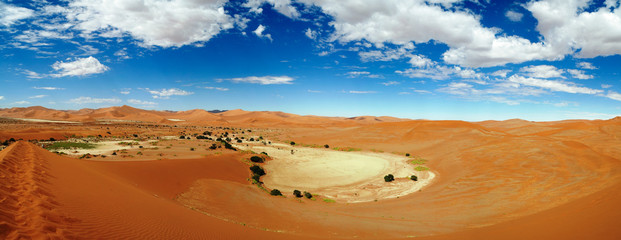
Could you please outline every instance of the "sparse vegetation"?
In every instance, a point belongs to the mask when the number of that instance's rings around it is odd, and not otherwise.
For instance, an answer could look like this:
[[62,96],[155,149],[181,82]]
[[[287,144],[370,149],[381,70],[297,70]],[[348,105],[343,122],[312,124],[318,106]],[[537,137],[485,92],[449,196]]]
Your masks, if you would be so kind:
[[309,199],[312,199],[313,195],[311,193],[304,191],[303,195],[305,195],[303,196]]
[[326,198],[324,198],[323,201],[327,203],[335,203],[336,201],[332,199]]
[[250,171],[251,170],[253,174],[257,175],[262,176],[266,174],[263,168],[258,165],[254,165],[250,167]]
[[391,174],[389,174],[385,176],[384,177],[385,182],[390,182],[394,181],[394,176]]
[[88,143],[68,142],[54,142],[54,143],[46,147],[47,150],[70,149],[93,149],[97,146],[94,144]]
[[273,189],[270,191],[270,195],[275,196],[282,196],[282,193],[277,189]]
[[264,162],[264,158],[263,158],[259,156],[252,156],[251,158],[250,156],[250,161],[257,163],[262,163]]
[[421,165],[426,164],[427,160],[424,159],[419,157],[417,157],[410,161],[411,164],[416,165]]
[[294,196],[298,198],[304,197],[303,196],[302,194],[301,191],[297,190],[294,190],[293,193]]
[[427,167],[422,166],[418,166],[414,168],[414,170],[419,171],[426,171],[430,169]]

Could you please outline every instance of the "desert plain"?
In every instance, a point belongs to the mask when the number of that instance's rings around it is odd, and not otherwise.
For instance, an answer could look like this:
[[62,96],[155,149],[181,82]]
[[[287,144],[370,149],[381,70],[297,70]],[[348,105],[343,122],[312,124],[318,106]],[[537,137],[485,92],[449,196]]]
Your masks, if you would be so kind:
[[[550,122],[532,122],[518,119],[480,122],[419,120],[366,116],[352,118],[304,116],[279,112],[221,111],[152,111],[123,106],[98,109],[57,110],[40,107],[0,109],[0,142],[4,143],[0,156],[0,239],[418,239],[619,239],[621,214],[621,117],[605,120],[570,120]],[[259,166],[266,174],[258,176],[251,166]],[[293,189],[310,195],[294,196]],[[390,174],[395,179],[389,182],[383,178]],[[274,189],[279,189],[282,195],[272,194]]]

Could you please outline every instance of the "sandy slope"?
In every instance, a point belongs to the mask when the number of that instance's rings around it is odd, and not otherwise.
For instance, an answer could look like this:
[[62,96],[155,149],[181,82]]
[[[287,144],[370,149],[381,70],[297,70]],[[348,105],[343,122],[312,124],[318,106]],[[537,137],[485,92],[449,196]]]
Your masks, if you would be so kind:
[[[428,160],[427,166],[439,173],[434,183],[420,192],[395,199],[353,204],[325,203],[321,200],[299,200],[288,194],[287,198],[270,196],[245,181],[250,172],[239,160],[247,156],[234,153],[182,160],[171,160],[132,162],[91,162],[62,157],[21,141],[0,152],[0,238],[82,237],[87,238],[211,238],[306,239],[314,236],[368,239],[404,239],[410,236],[433,239],[620,239],[621,233],[617,225],[621,216],[621,118],[602,121],[527,122],[520,120],[473,123],[458,121],[412,121],[369,123],[347,123],[343,120],[325,119],[325,124],[313,125],[315,119],[268,113],[255,114],[241,111],[220,114],[236,119],[224,126],[244,127],[264,125],[272,128],[264,130],[253,128],[254,137],[262,135],[269,139],[292,140],[299,144],[328,144],[332,147],[352,147],[398,154],[410,153]],[[138,134],[163,136],[204,131],[200,128],[130,125],[90,125],[70,126],[47,123],[0,124],[0,138],[19,137],[39,139],[78,133],[124,135]],[[182,149],[189,149],[191,141],[187,141]]]
[[[3,186],[0,198],[3,203],[0,207],[0,237],[7,239],[39,238],[130,239],[237,239],[244,238],[275,239],[289,239],[289,236],[252,229],[233,223],[222,221],[188,209],[163,196],[159,196],[147,190],[141,189],[132,182],[107,171],[97,164],[58,156],[25,142],[18,142],[0,153]],[[153,177],[139,177],[144,181]],[[179,174],[184,169],[175,172]]]

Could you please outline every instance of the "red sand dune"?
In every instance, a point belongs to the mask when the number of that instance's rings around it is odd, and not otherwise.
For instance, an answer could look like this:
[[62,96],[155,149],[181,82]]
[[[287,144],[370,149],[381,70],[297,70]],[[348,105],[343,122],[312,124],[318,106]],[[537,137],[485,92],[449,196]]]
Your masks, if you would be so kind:
[[[195,110],[176,113],[136,110],[124,106],[102,110],[85,110],[80,113],[66,113],[84,116],[95,113],[132,120],[144,117],[150,120],[187,117],[199,122],[221,119],[232,127],[271,126],[264,134],[299,143],[348,147],[420,156],[428,160],[427,164],[438,176],[434,183],[421,191],[401,198],[356,204],[332,204],[316,201],[272,197],[248,183],[249,169],[240,160],[244,155],[230,151],[197,159],[120,162],[85,161],[56,155],[27,142],[17,142],[0,153],[0,238],[12,239],[29,238],[58,238],[225,239],[305,239],[314,238],[405,239],[409,236],[428,239],[620,239],[621,231],[617,224],[621,218],[621,118],[598,121],[577,120],[553,122],[531,122],[520,120],[490,121],[475,123],[459,121],[406,121],[367,117],[354,120],[297,115],[274,112],[249,112],[237,110],[216,114]],[[0,125],[0,140],[12,136],[41,136],[78,131],[93,133],[111,131],[115,134],[130,134],[134,132],[168,135],[180,130],[143,129],[140,125],[117,126],[79,125],[68,127],[31,123]]]

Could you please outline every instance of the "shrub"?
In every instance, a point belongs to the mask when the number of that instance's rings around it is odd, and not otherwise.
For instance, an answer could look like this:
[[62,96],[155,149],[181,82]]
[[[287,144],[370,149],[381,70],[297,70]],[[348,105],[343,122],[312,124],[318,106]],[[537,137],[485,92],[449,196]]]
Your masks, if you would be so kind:
[[311,193],[304,191],[304,197],[309,198],[307,199],[312,199],[312,197],[313,197]]
[[191,147],[193,148],[190,148],[190,151],[195,151],[195,148]]
[[385,182],[390,182],[394,181],[394,176],[391,174],[389,174],[385,176],[384,177]]
[[274,189],[270,191],[270,195],[275,196],[282,196],[282,194],[278,189]]
[[266,174],[263,168],[257,165],[254,165],[250,167],[250,169],[252,172],[252,173],[257,175],[262,176]]
[[261,154],[268,156],[269,155],[265,152],[261,152]]
[[260,177],[262,176],[255,174],[253,174],[251,178],[252,179],[258,184],[259,184],[263,183],[260,181]]
[[416,181],[418,180],[416,179],[418,179],[416,175],[412,175],[410,178],[411,180]]
[[227,142],[224,142],[226,150],[227,149],[228,149],[236,151],[238,149],[235,149],[232,145]]
[[180,135],[180,139],[186,139],[186,137],[182,135],[181,137]]
[[410,153],[406,153],[405,156],[408,157],[410,156]]
[[324,148],[329,148],[329,146],[330,145],[326,144],[325,143]]
[[213,150],[217,149],[217,145],[216,144],[212,144],[209,148],[209,149]]
[[242,141],[243,140],[239,139],[238,138],[237,143],[242,143]]
[[302,191],[296,190],[294,190],[293,193],[294,196],[298,198],[301,198],[303,196],[301,192]]
[[253,162],[258,163],[263,163],[264,161],[265,160],[261,157],[257,156],[253,156],[249,159]]
[[289,143],[293,146],[297,143],[294,142],[292,141]]

